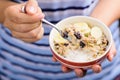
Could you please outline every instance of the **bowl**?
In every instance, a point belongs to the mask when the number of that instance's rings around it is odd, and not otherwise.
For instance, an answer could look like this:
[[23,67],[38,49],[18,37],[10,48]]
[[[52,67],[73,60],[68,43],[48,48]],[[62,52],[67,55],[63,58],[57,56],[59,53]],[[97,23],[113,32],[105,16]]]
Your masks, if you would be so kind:
[[[66,18],[57,23],[56,26],[58,29],[63,30],[66,28],[67,29],[67,28],[70,28],[70,26],[77,23],[85,23],[88,24],[89,26],[92,26],[93,29],[93,25],[95,28],[98,27],[102,31],[102,33],[104,35],[107,41],[107,45],[106,45],[106,48],[104,52],[102,52],[102,54],[99,56],[93,59],[90,60],[84,61],[84,60],[86,57],[84,58],[84,56],[81,55],[82,54],[84,55],[84,54],[92,54],[93,52],[92,51],[91,52],[89,52],[90,50],[88,49],[88,51],[86,53],[82,52],[83,49],[81,49],[78,51],[76,49],[74,50],[71,49],[71,51],[68,51],[68,53],[65,53],[65,55],[68,55],[69,54],[71,55],[71,53],[74,55],[74,54],[79,54],[81,57],[78,56],[76,55],[76,56],[71,56],[71,58],[69,59],[64,56],[61,55],[60,53],[57,52],[55,48],[55,41],[54,40],[57,39],[57,42],[61,42],[61,37],[58,37],[58,34],[59,34],[55,29],[52,29],[50,33],[50,36],[49,36],[49,44],[50,44],[50,48],[55,58],[62,64],[66,66],[74,69],[74,68],[84,68],[84,69],[87,69],[90,68],[91,66],[95,64],[99,64],[104,61],[110,49],[112,44],[112,36],[110,31],[109,28],[103,23],[100,20],[98,20],[92,17],[88,17],[88,16],[72,16],[72,17],[68,17],[68,18]],[[91,36],[93,34],[93,35],[100,34],[99,29],[97,33],[95,33],[94,32],[92,33],[92,29],[90,30],[91,31]],[[64,50],[62,50],[62,48],[64,49],[62,46],[60,50],[61,52],[66,52]],[[76,44],[81,44],[76,41]],[[75,60],[70,59],[73,57],[73,59],[75,59]],[[75,53],[75,50],[77,51],[77,53]],[[94,48],[97,48],[93,46]],[[87,50],[87,49],[84,49],[84,50]],[[86,56],[89,57],[89,55]],[[86,29],[85,31],[87,31]],[[64,40],[63,40],[64,43]],[[79,28],[78,29],[79,30]],[[97,53],[97,54],[99,54]],[[76,57],[74,58],[74,57]],[[80,59],[82,59],[80,60]],[[74,27],[74,26],[73,26]],[[95,29],[96,30],[96,29]],[[97,37],[97,36],[96,36]],[[81,40],[80,40],[81,41]],[[98,47],[99,47],[99,46]],[[99,51],[98,52],[99,52]],[[73,52],[73,53],[72,53]],[[75,60],[76,60],[76,61]],[[78,60],[78,61],[77,61]],[[83,60],[83,61],[82,61]]]

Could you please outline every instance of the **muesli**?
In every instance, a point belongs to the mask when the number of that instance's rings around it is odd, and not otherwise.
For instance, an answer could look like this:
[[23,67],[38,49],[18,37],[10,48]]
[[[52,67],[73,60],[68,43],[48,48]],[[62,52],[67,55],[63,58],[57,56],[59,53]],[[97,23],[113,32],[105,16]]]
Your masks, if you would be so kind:
[[54,48],[58,54],[67,59],[71,61],[80,62],[84,62],[93,60],[101,56],[106,50],[107,46],[109,43],[106,37],[99,26],[91,26],[84,22],[79,22],[81,23],[77,23],[69,25],[71,27],[67,27],[62,30],[66,35],[63,35],[63,37],[65,36],[66,38],[66,36],[71,40],[69,41],[68,41],[63,38],[58,34],[57,33],[54,39]]

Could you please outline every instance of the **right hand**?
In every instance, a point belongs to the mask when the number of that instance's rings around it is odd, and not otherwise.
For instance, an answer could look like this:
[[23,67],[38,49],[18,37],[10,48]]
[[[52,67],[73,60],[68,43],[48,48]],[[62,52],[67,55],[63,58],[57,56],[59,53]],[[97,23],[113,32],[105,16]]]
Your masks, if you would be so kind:
[[[115,56],[116,54],[116,48],[114,42],[113,42],[112,46],[109,52],[108,53],[107,57],[108,61],[110,61],[111,62]],[[74,69],[74,71],[78,77],[84,77],[86,74],[87,70],[81,68],[78,68]],[[91,69],[92,69],[94,73],[100,73],[102,71],[102,67],[101,64],[96,64],[92,66],[91,65]],[[62,64],[61,68],[63,72],[69,72],[73,70],[73,69],[70,68]],[[53,58],[52,58],[54,62],[57,62],[57,60],[53,54]]]
[[[42,22],[40,21],[43,17],[44,19],[44,15],[38,5],[37,1],[35,0],[29,0],[27,3],[19,4],[14,5],[7,8],[4,13],[5,16],[4,21],[4,26],[8,28],[8,30],[9,28],[11,32],[13,37],[20,39],[26,42],[34,42],[40,39],[41,39],[42,35],[43,37],[44,30],[42,26]],[[23,13],[21,10],[22,6],[25,6],[26,12],[27,13]]]

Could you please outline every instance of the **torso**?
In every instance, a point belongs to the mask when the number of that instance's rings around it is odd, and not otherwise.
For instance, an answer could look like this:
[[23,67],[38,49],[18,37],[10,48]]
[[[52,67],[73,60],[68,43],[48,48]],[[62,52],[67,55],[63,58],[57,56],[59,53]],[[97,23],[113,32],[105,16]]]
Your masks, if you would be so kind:
[[[61,68],[59,63],[56,63],[51,60],[52,54],[49,47],[49,41],[48,41],[50,30],[51,32],[51,27],[45,24],[43,24],[45,31],[43,38],[40,40],[31,44],[30,43],[26,43],[22,41],[12,37],[10,31],[7,29],[2,25],[0,25],[0,60],[2,65],[0,65],[0,74],[4,79],[8,77],[5,76],[9,76],[12,80],[13,79],[19,80],[17,79],[24,80],[56,80],[60,79],[65,80],[76,79],[76,80],[80,79],[76,77],[74,73],[75,72],[66,73],[62,73]],[[80,15],[84,15],[88,16],[94,8],[95,5],[97,4],[98,0],[38,0],[39,4],[46,16],[44,17],[48,20],[54,23],[54,24],[63,19],[70,16]],[[104,64],[103,68],[105,68],[104,73],[97,74],[100,76],[96,76],[98,75],[96,74],[94,74],[90,71],[88,71],[88,76],[84,77],[83,80],[90,80],[90,78],[93,80],[99,80],[96,78],[100,78],[103,77],[104,74],[110,73],[107,69],[110,69],[114,67],[113,64],[115,65],[119,62],[117,57],[117,59],[113,60],[117,63],[109,63],[105,61]],[[116,37],[119,37],[119,31],[116,23],[115,22],[114,27],[111,27],[112,34],[114,35],[113,37],[116,43],[117,49],[119,49],[119,39]],[[112,78],[108,78],[107,80],[111,79]],[[109,68],[106,67],[109,66]],[[23,73],[24,75],[24,76],[22,75]]]

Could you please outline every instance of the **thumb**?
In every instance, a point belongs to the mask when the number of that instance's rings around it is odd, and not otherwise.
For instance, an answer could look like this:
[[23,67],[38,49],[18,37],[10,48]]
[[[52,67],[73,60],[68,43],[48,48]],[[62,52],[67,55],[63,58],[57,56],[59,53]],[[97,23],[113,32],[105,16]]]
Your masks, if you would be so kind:
[[36,0],[29,0],[26,4],[25,9],[26,13],[31,15],[37,13],[38,8],[38,4]]
[[116,55],[116,51],[115,44],[113,43],[111,48],[107,56],[108,60],[111,61],[112,61],[113,57]]

